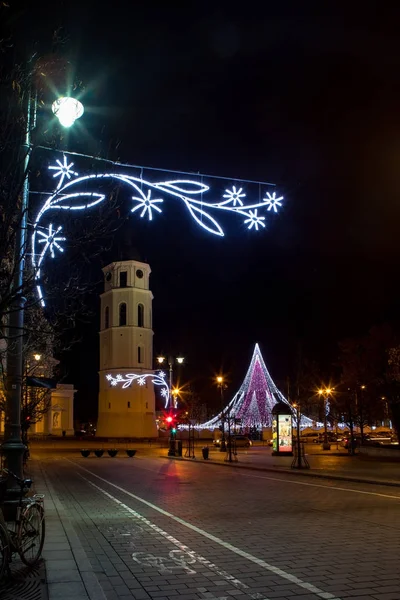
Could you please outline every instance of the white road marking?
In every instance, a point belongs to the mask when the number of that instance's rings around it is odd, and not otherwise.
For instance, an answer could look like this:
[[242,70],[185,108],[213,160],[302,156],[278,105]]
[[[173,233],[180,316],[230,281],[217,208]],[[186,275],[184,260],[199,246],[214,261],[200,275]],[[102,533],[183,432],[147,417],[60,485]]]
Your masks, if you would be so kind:
[[[216,573],[225,579],[236,588],[246,592],[252,600],[271,600],[259,593],[251,593],[249,586],[225,571],[219,568],[213,563],[199,554],[193,551],[188,547],[153,523],[148,519],[116,498],[100,487],[77,473],[78,476],[102,493],[136,518],[164,537],[179,548],[179,552],[188,555],[192,560],[191,564],[197,561]],[[160,564],[154,565],[159,569]],[[135,560],[135,555],[131,557]]]
[[[330,593],[325,592],[316,586],[297,577],[254,556],[246,551],[242,550],[204,530],[182,519],[146,500],[103,478],[94,473],[71,460],[67,459],[66,460],[101,481],[114,488],[165,516],[186,527],[230,551],[254,563],[268,571],[273,573],[308,591],[317,595],[324,600],[341,600]],[[103,493],[132,512],[143,520],[143,517],[122,503],[110,494],[101,488],[97,488]],[[94,484],[81,476],[86,481],[95,487],[99,487]],[[152,524],[153,528],[158,527]],[[176,543],[181,544],[177,539]],[[233,577],[228,574],[229,577]]]
[[331,486],[300,481],[296,481],[278,478],[267,476],[257,475],[249,473],[240,473],[240,477],[250,477],[257,478],[284,483],[307,486],[312,487],[323,488],[328,490],[332,490],[348,492],[366,495],[370,495],[375,496],[392,499],[400,500],[400,496],[397,496],[379,493],[353,489],[354,488],[344,488],[336,486]]

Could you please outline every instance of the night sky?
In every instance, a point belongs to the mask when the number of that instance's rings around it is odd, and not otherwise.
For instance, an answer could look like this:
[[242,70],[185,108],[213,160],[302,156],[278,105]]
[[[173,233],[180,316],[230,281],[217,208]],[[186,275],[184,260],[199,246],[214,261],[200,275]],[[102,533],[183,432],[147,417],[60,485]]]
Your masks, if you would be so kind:
[[[71,138],[69,148],[135,164],[274,182],[285,198],[284,209],[256,234],[232,224],[227,227],[227,237],[217,239],[197,227],[183,210],[146,225],[134,216],[128,224],[133,243],[152,268],[151,286],[154,293],[154,351],[182,353],[188,361],[182,377],[193,382],[206,401],[216,399],[210,381],[221,370],[229,376],[232,396],[243,378],[255,342],[259,342],[272,377],[280,383],[293,374],[297,350],[301,346],[305,355],[321,362],[321,376],[328,377],[340,338],[365,332],[372,324],[397,320],[399,302],[400,216],[400,46],[398,32],[400,12],[376,2],[258,3],[239,3],[236,9],[232,3],[110,2],[100,9],[100,3],[85,0],[49,4],[29,15],[32,32],[50,52],[52,29],[62,25],[65,54],[73,61],[77,77],[84,82],[86,139]],[[97,401],[97,315],[80,330],[84,337],[76,350],[63,358],[68,378],[77,388],[76,416],[93,417]],[[95,277],[100,277],[100,264],[93,264]],[[96,309],[97,297],[87,300]]]

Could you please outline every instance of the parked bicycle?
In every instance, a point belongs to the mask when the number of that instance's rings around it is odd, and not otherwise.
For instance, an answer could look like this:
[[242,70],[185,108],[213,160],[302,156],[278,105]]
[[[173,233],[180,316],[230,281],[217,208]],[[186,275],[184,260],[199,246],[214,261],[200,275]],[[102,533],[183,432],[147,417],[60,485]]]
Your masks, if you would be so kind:
[[[26,496],[33,483],[32,479],[21,479],[8,469],[2,469],[6,477],[0,477],[0,582],[8,570],[13,554],[18,554],[23,562],[28,566],[33,566],[40,560],[45,536],[44,497],[41,493],[30,496]],[[20,489],[18,503],[11,520],[6,513],[9,505],[5,498],[7,483],[10,476],[16,481]]]

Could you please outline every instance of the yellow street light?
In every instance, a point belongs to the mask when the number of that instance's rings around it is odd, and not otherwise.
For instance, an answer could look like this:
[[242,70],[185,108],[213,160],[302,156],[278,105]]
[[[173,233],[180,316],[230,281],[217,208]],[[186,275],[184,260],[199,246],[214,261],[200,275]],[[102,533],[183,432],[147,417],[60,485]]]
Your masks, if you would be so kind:
[[41,355],[37,353],[35,355],[34,353],[34,358],[37,362],[38,361],[41,359]]
[[223,377],[221,376],[217,376],[216,381],[217,379],[217,383],[222,384],[223,382]]
[[176,359],[178,363],[179,364],[183,364],[184,360],[184,357],[180,357],[182,356],[176,358]]
[[165,357],[161,356],[159,356],[157,357],[157,361],[159,364],[163,364],[165,360]]

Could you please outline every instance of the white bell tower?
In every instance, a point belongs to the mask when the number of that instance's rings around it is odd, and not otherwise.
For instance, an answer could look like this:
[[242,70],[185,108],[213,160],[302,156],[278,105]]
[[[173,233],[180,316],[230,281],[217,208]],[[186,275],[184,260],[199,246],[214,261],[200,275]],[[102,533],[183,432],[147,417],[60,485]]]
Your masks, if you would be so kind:
[[128,373],[143,374],[153,372],[152,293],[149,288],[150,265],[136,260],[128,260],[111,263],[103,269],[104,277],[104,291],[101,295],[99,395],[97,437],[126,437],[141,438],[158,437],[155,419],[155,402],[154,387],[149,377],[141,386],[135,380],[125,389],[122,382],[116,384],[115,379],[123,380]]

